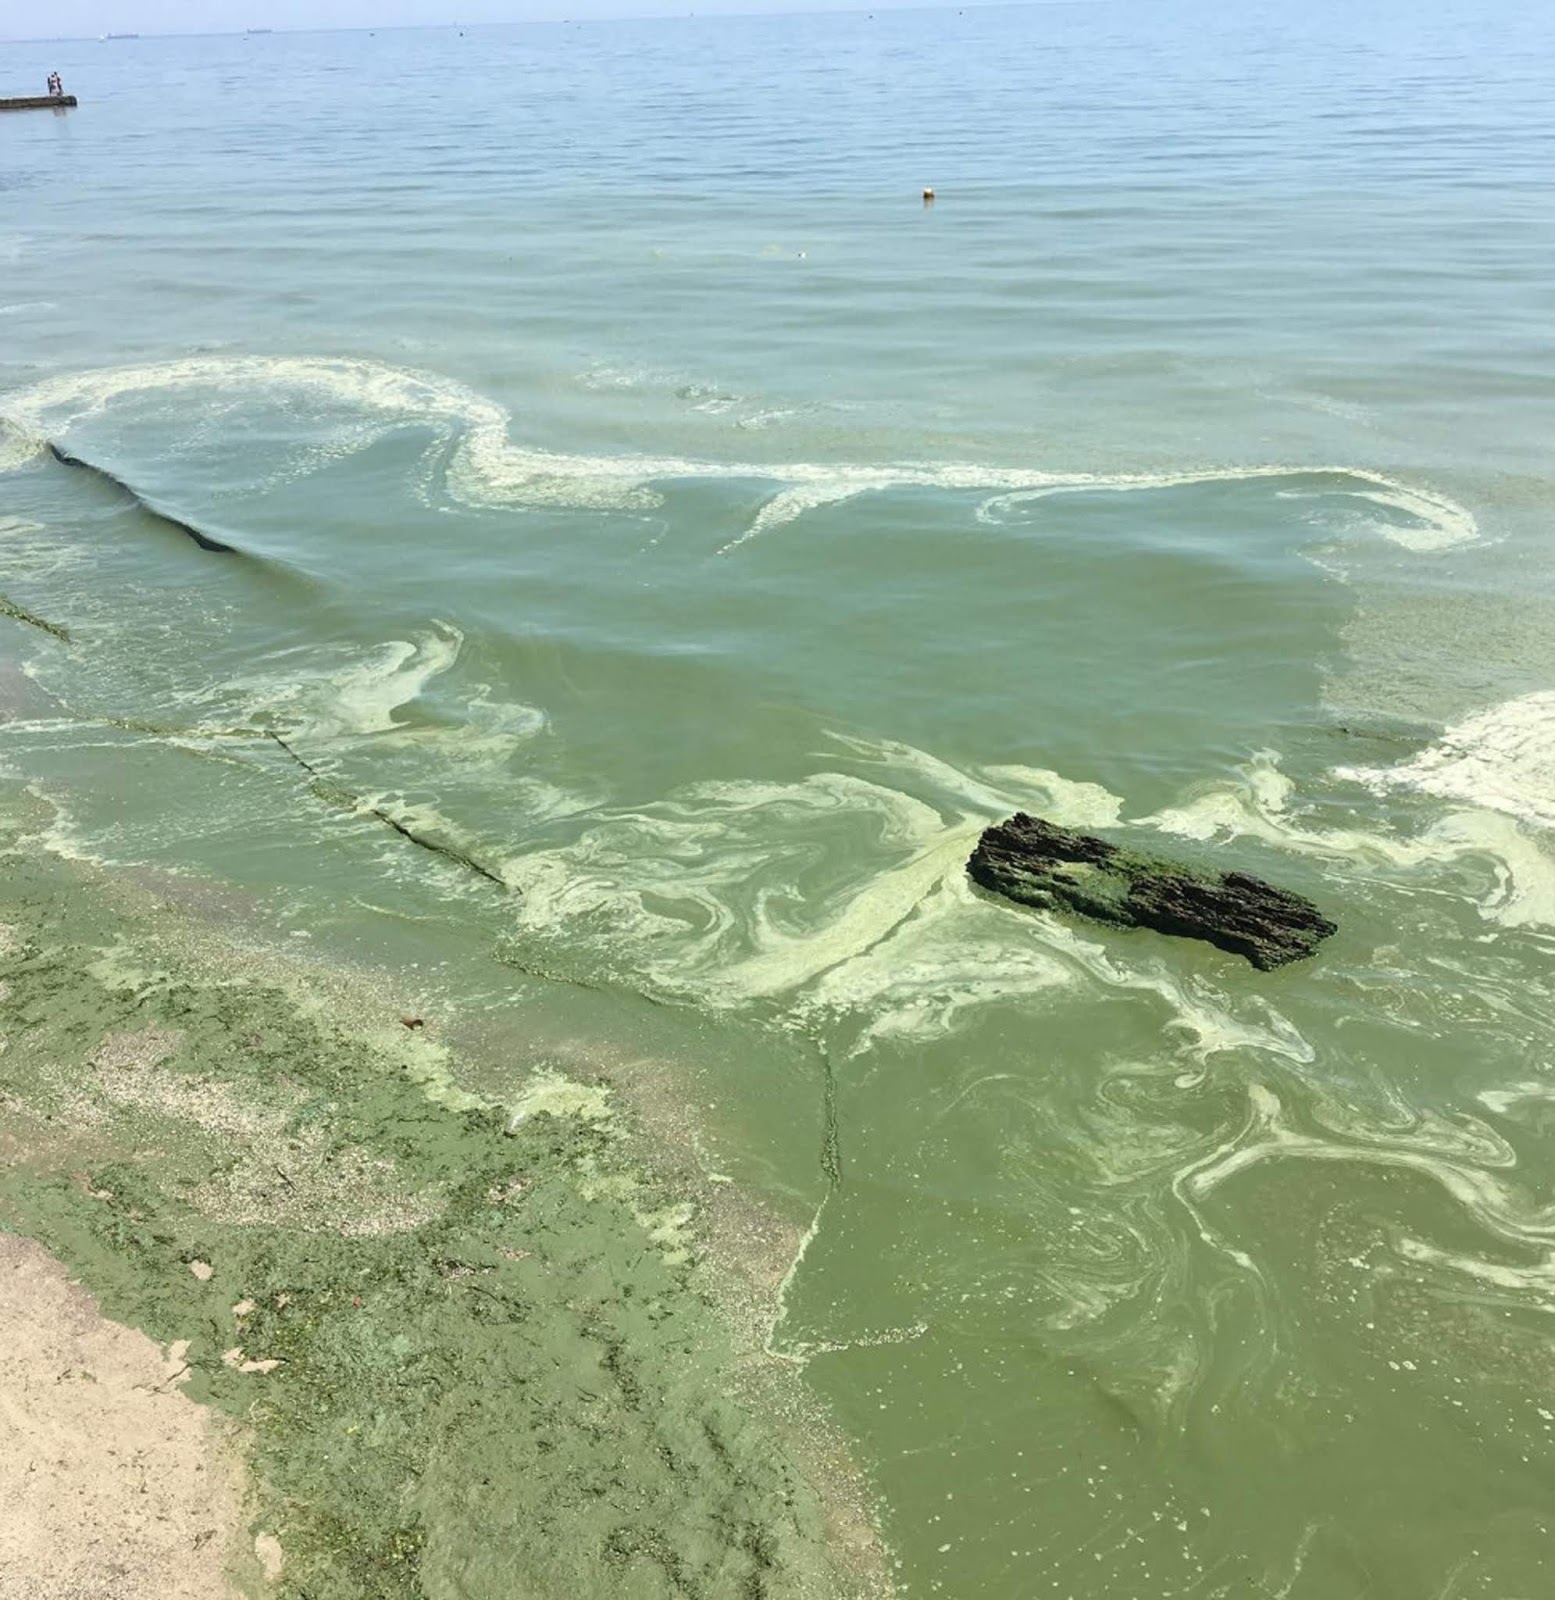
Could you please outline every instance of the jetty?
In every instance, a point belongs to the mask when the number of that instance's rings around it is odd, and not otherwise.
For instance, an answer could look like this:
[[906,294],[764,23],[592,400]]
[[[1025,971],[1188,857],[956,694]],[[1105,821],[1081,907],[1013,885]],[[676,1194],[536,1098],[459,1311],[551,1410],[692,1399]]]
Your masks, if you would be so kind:
[[0,111],[20,111],[24,110],[74,108],[78,103],[77,97],[73,94],[32,96],[0,98]]

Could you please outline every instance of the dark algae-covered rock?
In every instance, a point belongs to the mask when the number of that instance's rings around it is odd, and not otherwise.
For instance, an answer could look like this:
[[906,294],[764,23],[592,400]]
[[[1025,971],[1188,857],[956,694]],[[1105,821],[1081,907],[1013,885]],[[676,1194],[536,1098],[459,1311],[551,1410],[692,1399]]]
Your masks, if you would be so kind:
[[1337,928],[1303,897],[1241,872],[1209,873],[1132,852],[1099,837],[1078,833],[1021,813],[984,831],[967,868],[976,883],[1019,903],[1042,909],[1067,909],[1104,923],[1202,939],[1266,971],[1307,956]]

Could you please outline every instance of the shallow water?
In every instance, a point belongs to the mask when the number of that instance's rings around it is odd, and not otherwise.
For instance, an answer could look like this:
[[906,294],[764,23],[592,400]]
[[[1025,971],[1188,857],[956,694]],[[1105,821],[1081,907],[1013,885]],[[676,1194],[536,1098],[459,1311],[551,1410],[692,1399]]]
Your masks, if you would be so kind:
[[[16,47],[12,74],[60,69],[82,108],[0,124],[0,588],[73,641],[0,622],[14,660],[0,759],[57,803],[57,849],[209,873],[252,893],[256,923],[326,950],[412,964],[445,1005],[523,1036],[510,1090],[538,1060],[673,1059],[697,1088],[709,1160],[814,1228],[777,1304],[771,1341],[833,1405],[874,1475],[907,1592],[967,1596],[1513,1596],[1546,1593],[1555,1419],[1551,929],[1555,929],[1555,479],[1548,470],[1553,22],[1535,7],[1242,8],[1123,5]],[[1312,963],[1265,976],[1207,948],[1035,917],[974,892],[962,867],[980,826],[1019,807],[1259,872],[1313,896],[1342,928]],[[216,556],[38,447],[51,438],[242,553]],[[416,847],[385,816],[495,874]]]

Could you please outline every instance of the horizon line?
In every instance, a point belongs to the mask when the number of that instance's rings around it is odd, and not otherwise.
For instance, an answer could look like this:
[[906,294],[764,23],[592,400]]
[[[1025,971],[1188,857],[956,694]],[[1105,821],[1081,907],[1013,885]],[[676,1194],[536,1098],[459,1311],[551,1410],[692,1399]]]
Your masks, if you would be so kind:
[[[188,38],[231,38],[264,35],[312,36],[343,33],[469,30],[645,21],[750,19],[786,16],[812,16],[872,13],[868,0],[848,0],[835,6],[802,5],[789,9],[757,10],[695,9],[642,13],[603,13],[579,17],[556,15],[521,18],[505,21],[362,24],[331,27],[258,27],[211,30],[154,30],[147,32],[0,37],[0,45],[111,42]],[[978,9],[1022,9],[1034,7],[1089,6],[1104,4],[1109,0],[961,0],[961,4],[950,4],[945,0],[928,0],[924,3],[882,5],[881,9],[889,13]]]

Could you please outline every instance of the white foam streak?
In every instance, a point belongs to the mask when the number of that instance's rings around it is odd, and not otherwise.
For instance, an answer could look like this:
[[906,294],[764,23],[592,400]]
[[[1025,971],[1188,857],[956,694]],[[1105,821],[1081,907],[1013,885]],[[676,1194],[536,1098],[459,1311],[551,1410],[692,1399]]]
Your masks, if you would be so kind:
[[830,960],[811,990],[795,999],[798,1014],[816,1019],[854,1015],[867,1019],[852,1048],[858,1054],[882,1039],[932,1038],[952,1031],[967,1012],[984,1005],[1032,997],[1074,986],[1079,976],[1075,964],[1046,946],[1046,926],[1011,927],[1000,910],[975,896],[965,875],[965,859],[978,830],[975,824],[921,862],[932,873],[915,884],[905,873],[897,882],[892,912],[908,901],[908,892],[922,888],[893,926],[878,928],[878,937],[848,945],[847,933],[882,908],[882,899],[871,889],[860,895],[847,916],[826,931]]
[[15,471],[37,459],[43,448],[43,441],[36,435],[8,423],[4,418],[0,418],[0,473]]
[[394,733],[400,745],[435,745],[439,753],[462,764],[487,764],[504,759],[520,744],[546,728],[545,714],[532,706],[492,700],[489,686],[478,687],[460,706],[460,722],[453,728],[407,724],[396,716],[458,664],[465,636],[454,626],[440,622],[436,630],[362,649],[289,651],[252,676],[225,682],[199,696],[203,701],[241,702],[251,719],[281,717],[296,734],[315,744]]
[[1505,927],[1555,927],[1555,859],[1533,838],[1508,817],[1482,811],[1449,814],[1422,835],[1427,846],[1437,845],[1444,854],[1486,857],[1498,868],[1498,888],[1480,907],[1483,915]]
[[1536,1080],[1530,1080],[1500,1088],[1481,1091],[1476,1098],[1496,1115],[1509,1116],[1517,1106],[1555,1102],[1555,1083]]
[[787,1361],[802,1366],[806,1364],[812,1351],[808,1344],[785,1348],[777,1346],[777,1336],[788,1316],[788,1299],[794,1281],[802,1268],[809,1249],[820,1232],[823,1217],[830,1198],[829,1192],[820,1202],[805,1233],[800,1238],[793,1258],[776,1289],[772,1305],[772,1313],[764,1344],[764,1353],[770,1357]]
[[1410,1262],[1456,1273],[1516,1295],[1543,1295],[1546,1309],[1551,1309],[1550,1298],[1555,1295],[1555,1251],[1547,1251],[1539,1261],[1531,1265],[1518,1266],[1502,1262],[1493,1262],[1440,1248],[1426,1241],[1405,1237],[1398,1242],[1399,1253]]
[[1448,728],[1440,740],[1409,762],[1390,768],[1345,768],[1339,773],[1376,789],[1407,788],[1516,816],[1544,827],[1555,827],[1555,692],[1544,691],[1503,702]]
[[844,503],[871,489],[885,487],[885,483],[867,483],[846,480],[830,483],[823,481],[804,483],[784,490],[766,503],[746,530],[720,547],[716,554],[726,555],[772,529],[791,523],[806,513],[830,505]]
[[1050,475],[1048,482],[988,500],[978,512],[980,521],[998,522],[1010,508],[1038,499],[1065,492],[1125,492],[1271,479],[1333,478],[1340,481],[1332,491],[1404,514],[1412,523],[1381,522],[1374,525],[1382,536],[1412,551],[1437,551],[1476,540],[1480,531],[1471,512],[1444,495],[1407,484],[1369,469],[1329,465],[1268,465],[1154,473],[1099,475],[1094,474]]
[[342,734],[360,735],[388,731],[395,726],[394,712],[418,698],[433,678],[447,671],[457,659],[463,637],[452,630],[415,641],[392,641],[382,647],[375,658],[345,669],[331,680],[333,695],[312,731],[321,737]]
[[834,745],[847,752],[857,764],[890,772],[949,798],[951,809],[966,816],[1000,817],[1019,807],[1039,808],[1048,819],[1073,827],[1115,822],[1121,813],[1122,799],[1098,784],[1067,779],[1052,770],[1005,763],[964,769],[900,741],[861,738],[834,732],[829,735]]

